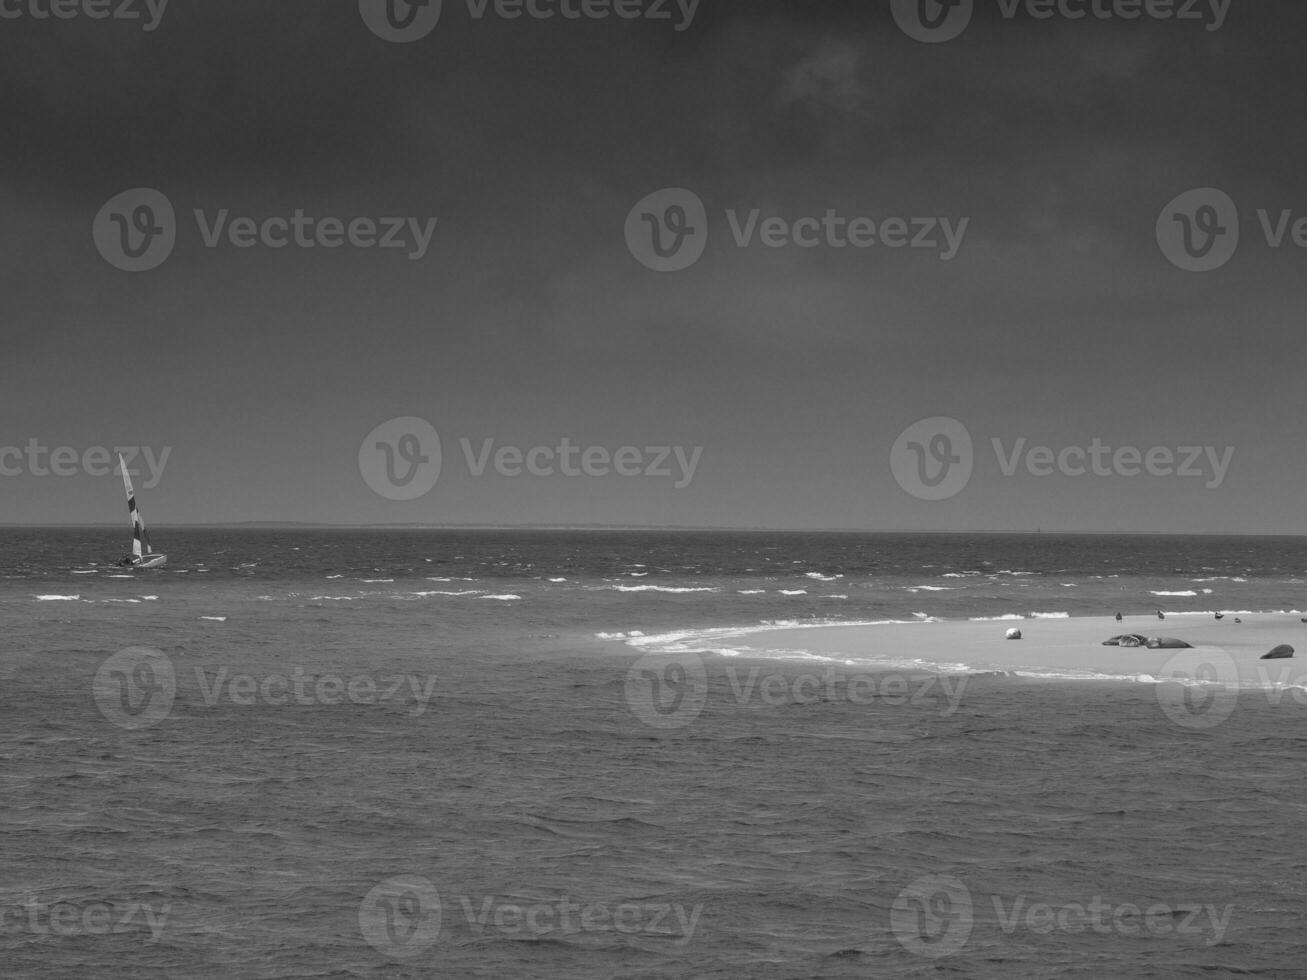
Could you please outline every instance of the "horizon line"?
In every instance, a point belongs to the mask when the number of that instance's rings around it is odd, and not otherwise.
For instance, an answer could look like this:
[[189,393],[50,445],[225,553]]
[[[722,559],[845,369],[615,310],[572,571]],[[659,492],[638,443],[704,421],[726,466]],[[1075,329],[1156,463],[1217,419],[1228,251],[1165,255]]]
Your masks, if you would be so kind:
[[[445,524],[421,522],[366,523],[279,521],[152,523],[152,529],[238,528],[278,528],[364,530],[543,531],[671,532],[690,533],[864,534],[988,535],[1162,537],[1304,537],[1307,532],[1279,531],[1128,531],[1013,529],[830,528],[601,524]],[[32,523],[0,522],[0,529],[108,529],[123,527],[120,522],[78,523]]]

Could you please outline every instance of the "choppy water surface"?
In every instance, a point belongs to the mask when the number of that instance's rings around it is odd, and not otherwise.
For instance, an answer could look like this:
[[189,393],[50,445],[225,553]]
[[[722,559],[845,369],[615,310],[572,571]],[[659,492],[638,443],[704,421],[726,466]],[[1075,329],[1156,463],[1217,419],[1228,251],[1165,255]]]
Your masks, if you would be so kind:
[[7,873],[0,885],[0,962],[5,976],[486,977],[1073,977],[1300,976],[1297,933],[1304,911],[1303,705],[1292,696],[1246,698],[1223,723],[1196,729],[1174,724],[1147,685],[870,673],[829,682],[811,664],[708,658],[704,689],[669,672],[642,672],[624,636],[732,625],[1151,609],[1302,609],[1307,547],[1296,539],[660,534],[158,530],[171,559],[166,570],[125,575],[110,567],[123,537],[108,530],[6,531],[0,567],[0,806]]

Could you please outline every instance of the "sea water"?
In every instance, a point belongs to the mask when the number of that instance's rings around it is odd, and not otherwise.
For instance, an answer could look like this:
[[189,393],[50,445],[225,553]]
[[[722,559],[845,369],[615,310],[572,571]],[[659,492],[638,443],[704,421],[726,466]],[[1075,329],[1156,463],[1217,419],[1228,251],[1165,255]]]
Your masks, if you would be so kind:
[[[128,573],[111,566],[123,543],[118,528],[0,531],[0,847],[0,975],[22,977],[1113,977],[1301,976],[1298,930],[1307,906],[1303,703],[1259,698],[1211,729],[1175,726],[1147,684],[1063,682],[985,674],[933,678],[865,668],[861,696],[830,688],[800,655],[758,664],[708,641],[718,629],[773,623],[805,624],[1216,610],[1279,611],[1306,607],[1307,542],[1294,538],[248,529],[157,529],[171,559],[164,569]],[[662,642],[711,651],[699,680],[641,669],[641,658]],[[653,684],[675,691],[676,701],[642,700]],[[692,717],[665,707],[698,696]]]

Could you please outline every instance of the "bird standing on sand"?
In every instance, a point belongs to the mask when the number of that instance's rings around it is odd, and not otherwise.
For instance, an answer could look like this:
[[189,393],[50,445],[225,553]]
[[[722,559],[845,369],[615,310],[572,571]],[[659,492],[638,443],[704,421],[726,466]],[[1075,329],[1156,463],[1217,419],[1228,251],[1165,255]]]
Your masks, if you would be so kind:
[[1215,619],[1219,621],[1224,618],[1224,614],[1219,612],[1215,613]]
[[1157,616],[1159,620],[1164,620],[1165,616],[1163,612],[1159,609],[1157,612]]
[[1115,618],[1117,622],[1121,622],[1123,617],[1121,613],[1117,612],[1115,616]]

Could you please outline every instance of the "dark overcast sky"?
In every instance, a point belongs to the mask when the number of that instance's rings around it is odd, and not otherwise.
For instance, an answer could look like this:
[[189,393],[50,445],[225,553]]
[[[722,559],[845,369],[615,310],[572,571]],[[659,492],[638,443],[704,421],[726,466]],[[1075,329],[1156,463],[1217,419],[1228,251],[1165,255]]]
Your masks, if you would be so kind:
[[[28,0],[5,0],[21,16],[0,20],[0,209],[2,361],[0,447],[172,446],[163,477],[141,497],[151,523],[260,520],[1130,531],[1303,531],[1307,526],[1307,308],[1307,248],[1268,245],[1256,211],[1307,217],[1303,99],[1307,5],[1297,0],[1232,0],[1220,26],[1199,20],[1003,17],[1001,0],[976,0],[973,20],[954,40],[924,44],[899,29],[887,1],[703,0],[684,31],[672,20],[475,19],[463,0],[445,0],[438,25],[421,40],[392,44],[370,31],[355,0],[171,0],[153,31],[139,21],[33,18]],[[459,443],[555,447],[563,437],[580,446],[704,447],[692,483],[676,490],[673,478],[470,475]],[[937,249],[736,246],[726,211],[770,217],[968,218],[958,255],[943,261]],[[194,210],[213,216],[438,219],[428,250],[206,246]],[[1013,445],[1234,448],[1224,479],[1146,475],[1004,474],[991,440]],[[0,457],[0,523],[117,521],[123,508],[115,476],[38,476],[13,453]],[[372,428],[400,415],[427,418],[442,436],[443,468],[436,488],[416,500],[387,500],[360,475],[359,446]],[[651,272],[629,250],[622,230],[636,201],[669,186],[692,190],[707,207],[707,250],[683,272]],[[912,422],[937,415],[959,420],[975,444],[971,482],[946,501],[919,500],[896,480],[890,447]],[[142,186],[164,194],[176,211],[176,248],[156,269],[122,272],[97,252],[91,225],[111,197]],[[1239,249],[1209,272],[1183,271],[1165,256],[1154,231],[1168,201],[1203,186],[1221,189],[1238,206]]]

